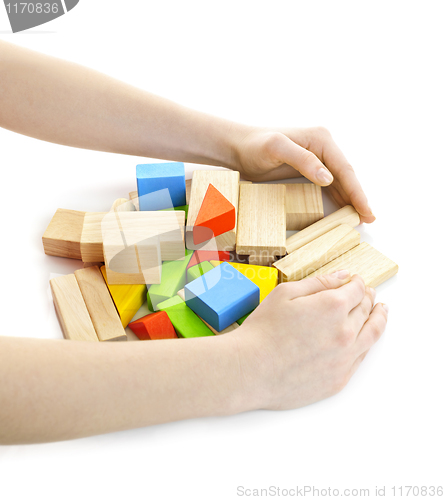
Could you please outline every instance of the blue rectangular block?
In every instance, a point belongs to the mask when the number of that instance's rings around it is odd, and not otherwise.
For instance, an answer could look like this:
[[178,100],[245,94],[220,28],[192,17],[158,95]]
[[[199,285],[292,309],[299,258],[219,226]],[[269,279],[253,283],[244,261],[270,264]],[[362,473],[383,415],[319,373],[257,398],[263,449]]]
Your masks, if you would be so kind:
[[141,211],[152,211],[186,205],[185,169],[183,163],[177,162],[169,162],[171,163],[147,164],[140,164],[136,166],[136,171],[139,205]]
[[259,303],[260,292],[259,287],[228,263],[224,262],[184,287],[186,305],[218,331],[221,331],[257,307]]

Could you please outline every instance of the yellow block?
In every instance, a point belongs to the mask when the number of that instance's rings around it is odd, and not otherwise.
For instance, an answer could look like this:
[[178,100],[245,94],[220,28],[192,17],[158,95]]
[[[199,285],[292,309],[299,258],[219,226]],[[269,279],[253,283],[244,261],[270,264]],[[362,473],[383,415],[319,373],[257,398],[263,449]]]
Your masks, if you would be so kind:
[[[232,266],[258,286],[260,290],[260,302],[262,302],[267,295],[278,285],[278,273],[277,269],[272,267],[228,262]],[[210,260],[211,264],[216,267],[223,261]]]
[[146,300],[147,289],[146,285],[109,285],[107,279],[105,265],[100,269],[105,280],[121,320],[124,329],[132,319],[136,313]]

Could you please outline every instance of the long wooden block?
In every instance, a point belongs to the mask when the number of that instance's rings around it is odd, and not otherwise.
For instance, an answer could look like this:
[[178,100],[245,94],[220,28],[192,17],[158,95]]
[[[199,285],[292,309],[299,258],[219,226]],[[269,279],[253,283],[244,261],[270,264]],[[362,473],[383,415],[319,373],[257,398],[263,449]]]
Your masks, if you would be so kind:
[[284,282],[301,280],[311,273],[348,251],[360,243],[360,233],[345,223],[331,230],[290,254],[274,263],[274,267],[278,269],[280,273],[280,281]]
[[[215,170],[198,170],[193,172],[193,178],[191,190],[186,233],[186,242],[187,248],[193,249],[231,251],[235,249],[237,228],[236,221],[238,210],[239,186],[239,172]],[[235,207],[235,228],[213,238],[209,243],[198,245],[193,244],[193,229],[202,203],[210,183]]]
[[192,179],[188,179],[185,181],[186,185],[186,204],[188,205],[190,201],[191,189],[192,183]]
[[360,218],[357,212],[352,206],[348,205],[329,215],[300,231],[286,240],[287,253],[291,253],[341,224],[347,224],[354,228],[360,224]]
[[308,278],[324,274],[329,274],[339,270],[346,269],[352,274],[358,274],[363,278],[366,285],[374,288],[393,276],[398,272],[398,265],[367,243],[364,242],[307,276]]
[[99,340],[90,317],[77,281],[73,274],[50,279],[50,285],[56,310],[62,329],[63,333],[66,339],[82,341],[97,341]]
[[49,224],[42,238],[45,254],[54,256],[77,259],[81,260],[81,252],[80,245],[85,213],[80,211],[62,209],[58,209]]
[[90,267],[77,270],[74,273],[94,327],[99,340],[103,341],[118,340],[127,340],[127,336],[123,327],[107,286],[101,273],[98,267]]
[[240,189],[238,228],[236,247],[237,253],[243,255],[263,255],[267,253],[268,257],[286,255],[286,218],[285,199],[286,189],[284,185],[276,184],[241,184]]
[[321,187],[314,184],[285,184],[286,188],[286,230],[301,230],[324,217]]
[[104,262],[103,243],[101,225],[102,220],[107,213],[108,212],[87,212],[85,215],[81,237],[81,241],[80,245],[81,251],[81,257],[83,262]]

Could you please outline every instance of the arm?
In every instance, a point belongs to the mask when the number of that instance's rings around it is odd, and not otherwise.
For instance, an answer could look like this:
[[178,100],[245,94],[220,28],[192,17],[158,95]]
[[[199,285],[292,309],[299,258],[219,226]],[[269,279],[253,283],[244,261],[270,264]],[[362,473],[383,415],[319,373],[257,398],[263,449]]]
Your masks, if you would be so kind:
[[293,177],[303,175],[319,185],[327,186],[338,205],[353,204],[364,222],[371,222],[375,219],[370,209],[365,195],[351,167],[326,130],[321,128],[303,129],[267,129],[242,125],[192,110],[79,65],[41,54],[0,41],[0,126],[28,136],[69,146],[125,154],[222,166],[240,171],[246,179],[262,181]]

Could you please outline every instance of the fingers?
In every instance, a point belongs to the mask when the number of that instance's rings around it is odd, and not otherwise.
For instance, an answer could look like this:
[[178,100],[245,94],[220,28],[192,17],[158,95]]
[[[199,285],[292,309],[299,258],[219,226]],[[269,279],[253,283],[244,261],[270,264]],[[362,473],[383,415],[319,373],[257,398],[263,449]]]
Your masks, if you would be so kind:
[[298,170],[303,175],[308,179],[318,185],[322,186],[326,186],[332,183],[334,177],[316,155],[292,141],[291,139],[283,134],[275,138],[277,139],[274,145],[274,154],[280,162],[287,164]]
[[323,275],[294,282],[290,282],[279,285],[285,292],[288,299],[292,299],[317,293],[323,291],[336,289],[344,285],[349,282],[351,278],[349,272],[346,270],[341,270],[329,275]]
[[341,312],[342,311],[348,313],[361,303],[365,296],[366,288],[363,279],[358,275],[353,275],[350,281],[340,288],[336,290],[326,292],[325,298]]
[[360,332],[364,324],[368,319],[373,307],[376,293],[374,289],[369,287],[366,287],[365,295],[363,299],[349,314],[348,320],[352,327],[353,331]]
[[388,312],[388,307],[380,302],[373,309],[368,319],[363,326],[357,338],[356,343],[357,353],[361,354],[370,349],[380,338],[387,324]]

